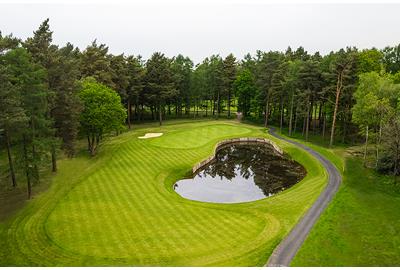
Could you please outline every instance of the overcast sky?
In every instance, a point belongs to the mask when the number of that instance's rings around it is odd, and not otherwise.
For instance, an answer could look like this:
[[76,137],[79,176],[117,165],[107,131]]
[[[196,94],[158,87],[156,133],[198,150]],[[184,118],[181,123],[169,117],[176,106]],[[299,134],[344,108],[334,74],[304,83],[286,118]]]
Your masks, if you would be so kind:
[[148,0],[127,2],[115,0],[98,3],[93,2],[66,4],[61,3],[53,4],[44,2],[33,4],[9,4],[0,1],[0,29],[4,35],[11,33],[24,39],[34,31],[45,18],[50,18],[50,26],[53,31],[54,43],[64,45],[68,40],[83,50],[94,39],[109,46],[111,52],[116,54],[121,53],[140,55],[147,59],[154,51],[160,51],[171,57],[179,53],[189,56],[197,63],[210,54],[226,55],[231,52],[241,59],[247,52],[253,53],[257,50],[285,50],[289,45],[293,48],[300,46],[311,52],[319,51],[323,54],[349,45],[361,48],[377,47],[379,48],[400,43],[400,4],[346,4],[336,3],[324,4],[310,3],[296,4],[289,2],[282,4],[254,0],[240,1],[214,0],[216,1],[200,0],[183,1],[179,0]]

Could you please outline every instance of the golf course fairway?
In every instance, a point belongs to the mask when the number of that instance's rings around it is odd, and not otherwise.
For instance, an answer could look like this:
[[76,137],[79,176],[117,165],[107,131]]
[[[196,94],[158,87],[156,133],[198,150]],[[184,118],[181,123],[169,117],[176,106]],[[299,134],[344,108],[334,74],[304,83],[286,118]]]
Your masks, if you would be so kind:
[[[92,158],[83,150],[76,158],[59,160],[59,172],[54,175],[50,188],[33,199],[9,219],[0,222],[0,266],[259,266],[264,265],[275,248],[317,198],[327,183],[327,173],[319,162],[303,150],[268,135],[265,128],[228,121],[171,121],[160,127],[155,124],[135,126],[133,130],[108,139],[101,147],[97,156]],[[215,145],[221,140],[242,137],[254,137],[267,138],[277,143],[284,151],[306,168],[307,176],[291,188],[269,198],[247,203],[229,204],[202,203],[185,199],[174,192],[172,187],[174,182],[185,177],[194,165],[212,154]],[[159,137],[144,139],[137,138],[147,133],[164,133]]]

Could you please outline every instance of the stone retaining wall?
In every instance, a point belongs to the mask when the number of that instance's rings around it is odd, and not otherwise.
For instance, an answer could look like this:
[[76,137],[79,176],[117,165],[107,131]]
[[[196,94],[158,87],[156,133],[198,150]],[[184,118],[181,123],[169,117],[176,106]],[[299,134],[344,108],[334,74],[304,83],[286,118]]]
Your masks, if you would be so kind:
[[237,138],[233,139],[230,139],[224,140],[218,143],[215,147],[213,153],[213,155],[206,159],[200,162],[192,168],[192,173],[194,173],[206,165],[213,160],[214,160],[216,153],[221,147],[229,144],[238,143],[254,143],[254,142],[258,143],[262,143],[271,145],[278,154],[283,155],[283,150],[272,141],[268,139],[262,138]]

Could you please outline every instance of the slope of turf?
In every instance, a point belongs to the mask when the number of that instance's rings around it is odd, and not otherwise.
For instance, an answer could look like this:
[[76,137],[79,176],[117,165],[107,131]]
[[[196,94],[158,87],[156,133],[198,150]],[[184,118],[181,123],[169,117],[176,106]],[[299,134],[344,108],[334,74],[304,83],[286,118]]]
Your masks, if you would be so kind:
[[400,193],[393,183],[395,179],[390,176],[384,176],[362,166],[362,160],[340,149],[330,150],[316,145],[308,144],[335,163],[337,167],[343,169],[343,182],[341,187],[333,201],[322,215],[292,262],[292,266],[400,266]]
[[[182,177],[198,162],[211,154],[216,143],[226,138],[249,136],[256,137],[269,137],[263,128],[226,121],[201,121],[190,123],[169,123],[161,127],[147,125],[113,138],[104,143],[97,157],[90,159],[85,153],[73,159],[60,161],[59,170],[50,189],[30,202],[12,218],[0,224],[0,265],[84,266],[89,265],[138,265],[189,266],[222,265],[248,266],[263,265],[274,248],[312,203],[326,184],[326,173],[319,163],[306,153],[288,144],[277,142],[284,150],[306,167],[308,173],[306,178],[290,189],[270,198],[250,203],[234,204],[218,204],[195,202],[181,198],[172,189],[173,182]],[[148,132],[164,132],[162,137],[143,140],[136,138]]]

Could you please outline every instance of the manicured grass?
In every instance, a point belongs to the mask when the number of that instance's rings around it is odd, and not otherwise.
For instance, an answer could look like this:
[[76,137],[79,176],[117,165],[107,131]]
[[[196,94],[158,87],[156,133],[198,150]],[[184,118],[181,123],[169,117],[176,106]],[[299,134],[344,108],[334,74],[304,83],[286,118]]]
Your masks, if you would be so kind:
[[322,215],[292,262],[292,266],[400,266],[400,198],[399,185],[393,177],[380,175],[372,170],[363,167],[361,158],[353,155],[354,151],[345,151],[341,148],[328,149],[323,147],[307,143],[311,147],[323,154],[334,163],[343,173],[343,182],[335,198]]
[[[218,204],[195,202],[181,198],[172,189],[173,182],[185,176],[194,164],[209,156],[217,142],[226,138],[250,136],[255,137],[269,137],[263,128],[241,124],[231,121],[212,121],[180,122],[167,122],[161,128],[155,125],[135,126],[135,130],[111,139],[103,144],[97,157],[91,159],[84,153],[75,158],[60,160],[59,169],[49,190],[36,197],[10,219],[0,223],[0,265],[85,266],[131,265],[154,266],[211,266],[253,266],[265,264],[273,249],[306,211],[326,184],[326,173],[319,163],[307,153],[286,143],[276,142],[289,154],[306,167],[308,173],[306,178],[290,189],[272,197],[255,202],[236,204]],[[148,132],[164,132],[162,137],[143,140],[136,138]]]

